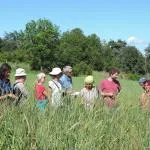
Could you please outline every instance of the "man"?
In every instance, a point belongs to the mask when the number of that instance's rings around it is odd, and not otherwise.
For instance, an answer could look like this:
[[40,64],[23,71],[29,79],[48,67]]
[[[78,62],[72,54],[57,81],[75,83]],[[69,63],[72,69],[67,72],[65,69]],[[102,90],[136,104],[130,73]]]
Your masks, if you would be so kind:
[[65,66],[63,69],[63,74],[60,79],[60,82],[62,86],[64,93],[65,94],[71,94],[72,92],[72,67],[70,66]]
[[109,76],[107,79],[103,80],[100,82],[99,91],[103,98],[104,102],[107,106],[109,108],[111,108],[115,106],[117,102],[116,100],[116,96],[117,96],[121,89],[121,87],[119,81],[117,79],[120,73],[121,72],[117,69],[112,69],[111,71],[110,69]]

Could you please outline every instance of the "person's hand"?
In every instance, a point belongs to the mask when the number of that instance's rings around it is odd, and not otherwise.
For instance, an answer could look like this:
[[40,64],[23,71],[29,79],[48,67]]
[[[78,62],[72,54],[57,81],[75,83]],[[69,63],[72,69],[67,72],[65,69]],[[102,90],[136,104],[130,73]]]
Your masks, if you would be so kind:
[[115,95],[113,93],[109,93],[109,96],[113,97]]
[[72,89],[69,89],[65,92],[68,94],[72,94],[73,90],[72,92]]
[[13,99],[17,98],[16,97],[14,94],[10,93],[6,96]]

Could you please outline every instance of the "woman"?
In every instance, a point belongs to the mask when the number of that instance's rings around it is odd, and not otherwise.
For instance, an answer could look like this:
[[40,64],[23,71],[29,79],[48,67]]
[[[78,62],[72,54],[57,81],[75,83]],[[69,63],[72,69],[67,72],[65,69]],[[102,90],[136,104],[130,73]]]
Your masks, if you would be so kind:
[[84,105],[86,109],[92,109],[94,107],[95,101],[98,97],[98,91],[96,87],[95,88],[94,83],[93,76],[88,76],[86,77],[84,83],[85,81],[85,86],[82,90],[81,88],[80,96],[82,97]]
[[109,77],[107,79],[103,80],[100,82],[99,91],[102,96],[102,97],[104,101],[104,102],[108,108],[113,108],[116,104],[117,103],[116,96],[117,96],[121,89],[121,87],[119,81],[117,79],[120,73],[121,72],[117,69],[112,69],[109,73]]
[[53,68],[51,72],[48,74],[50,74],[52,78],[49,82],[49,98],[51,101],[52,106],[59,106],[63,105],[62,99],[61,95],[62,97],[62,88],[60,83],[59,82],[60,77],[62,73],[61,69],[56,67],[57,68]]
[[25,87],[25,83],[27,74],[26,73],[24,69],[20,68],[18,68],[17,70],[16,68],[15,78],[15,82],[13,86],[13,93],[16,97],[16,101],[15,105],[17,106],[21,106],[26,102],[28,95],[28,93]]
[[150,110],[150,80],[147,80],[145,84],[145,90],[143,94],[141,95],[140,100],[140,106],[142,110]]
[[11,70],[11,66],[6,63],[3,63],[0,67],[0,100],[4,100],[9,98],[9,99],[13,100],[15,99],[15,95],[12,94],[12,90],[11,85],[9,78],[9,77]]
[[44,81],[45,82],[46,75],[43,73],[39,73],[37,76],[37,82],[35,86],[35,98],[37,101],[37,108],[38,108],[43,111],[43,109],[44,111],[46,107],[48,102],[47,97],[47,92],[44,86],[43,85]]

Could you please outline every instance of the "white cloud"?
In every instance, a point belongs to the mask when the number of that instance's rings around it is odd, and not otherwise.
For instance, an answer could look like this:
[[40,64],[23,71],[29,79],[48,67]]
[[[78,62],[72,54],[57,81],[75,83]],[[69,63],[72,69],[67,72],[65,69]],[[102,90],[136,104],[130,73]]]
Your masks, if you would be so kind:
[[127,42],[129,45],[133,45],[142,44],[143,42],[143,40],[139,39],[138,38],[134,36],[130,36],[127,40]]

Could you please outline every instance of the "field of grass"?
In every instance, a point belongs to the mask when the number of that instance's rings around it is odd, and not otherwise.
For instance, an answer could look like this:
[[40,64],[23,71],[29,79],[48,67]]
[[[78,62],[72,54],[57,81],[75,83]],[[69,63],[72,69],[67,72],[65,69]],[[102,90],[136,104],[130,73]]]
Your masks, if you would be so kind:
[[[30,96],[27,103],[22,108],[6,107],[1,103],[0,110],[0,149],[5,150],[28,150],[32,149],[43,150],[108,150],[145,150],[150,149],[150,113],[140,111],[138,101],[139,96],[142,91],[137,82],[134,81],[120,80],[122,86],[122,90],[119,96],[118,106],[113,110],[110,111],[104,107],[102,101],[97,101],[97,105],[93,110],[89,111],[85,110],[82,106],[79,99],[72,99],[70,103],[65,105],[61,108],[54,108],[49,105],[45,113],[38,112],[35,106],[35,102],[33,96],[33,90],[36,76],[36,72],[28,72],[28,76],[26,85],[28,88]],[[74,90],[79,91],[83,85],[84,77],[77,77],[73,79],[74,85]],[[102,78],[106,77],[105,73],[98,73],[94,72],[95,82],[96,86]],[[47,82],[50,78],[48,75]],[[44,84],[47,86],[47,83]]]

